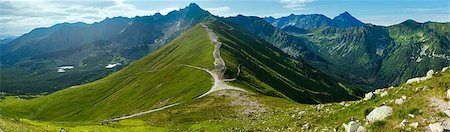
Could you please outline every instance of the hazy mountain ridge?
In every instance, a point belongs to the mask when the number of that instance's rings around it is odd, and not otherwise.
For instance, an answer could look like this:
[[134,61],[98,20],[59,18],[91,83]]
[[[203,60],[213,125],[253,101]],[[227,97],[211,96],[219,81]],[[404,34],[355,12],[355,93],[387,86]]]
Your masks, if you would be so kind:
[[338,27],[342,28],[353,27],[357,27],[365,25],[364,23],[358,20],[352,16],[347,12],[345,12],[341,14],[332,19],[327,17],[327,16],[320,14],[318,14],[296,15],[292,14],[288,16],[282,17],[276,19],[272,17],[268,17],[264,18],[267,22],[271,23],[272,25],[281,29],[286,27],[289,26],[294,26],[302,29],[306,29],[308,30],[327,26]]

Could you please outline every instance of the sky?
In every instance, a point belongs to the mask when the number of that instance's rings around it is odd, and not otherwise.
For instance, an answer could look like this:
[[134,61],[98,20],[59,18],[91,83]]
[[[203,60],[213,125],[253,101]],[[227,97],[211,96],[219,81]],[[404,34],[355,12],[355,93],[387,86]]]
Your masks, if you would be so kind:
[[349,12],[352,15],[363,22],[386,26],[390,25],[397,24],[408,19],[412,19],[421,22],[431,21],[442,22],[450,22],[450,0],[257,0],[196,0],[192,1],[184,0],[56,0],[29,0],[25,1],[21,0],[0,0],[0,35],[20,35],[31,31],[32,29],[40,27],[48,27],[58,23],[69,22],[80,22],[91,23],[100,21],[108,17],[122,16],[129,17],[152,15],[158,12],[164,15],[171,11],[186,7],[190,3],[196,3],[202,8],[210,12],[215,15],[227,17],[228,16],[235,16],[239,14],[250,16],[256,16],[263,17],[272,16],[276,18],[293,14],[323,14],[331,18],[336,16],[345,11]]

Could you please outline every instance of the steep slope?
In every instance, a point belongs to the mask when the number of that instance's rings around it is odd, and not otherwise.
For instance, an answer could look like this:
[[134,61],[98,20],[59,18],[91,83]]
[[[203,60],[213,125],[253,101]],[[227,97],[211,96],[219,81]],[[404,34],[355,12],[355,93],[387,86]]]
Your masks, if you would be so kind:
[[380,64],[386,54],[386,49],[390,44],[394,43],[387,32],[384,27],[368,25],[370,26],[359,27],[343,28],[327,27],[316,30],[309,36],[304,36],[313,42],[316,46],[317,50],[322,57],[329,61],[328,65],[315,65],[315,61],[309,61],[309,63],[329,74],[341,79],[344,81],[355,84],[374,84],[377,80],[374,76],[381,66]]
[[413,77],[422,76],[430,69],[438,70],[446,66],[450,65],[450,23],[441,23],[433,22],[419,23],[412,20],[408,20],[402,23],[388,27],[388,32],[395,42],[395,44],[389,46],[388,56],[384,59],[378,76],[381,81],[392,82],[392,84],[396,84],[405,82],[408,79]]
[[[26,34],[7,44],[1,46],[0,59],[2,73],[2,78],[0,87],[0,91],[19,94],[30,93],[53,92],[65,87],[82,84],[88,82],[99,79],[148,54],[159,48],[173,39],[191,27],[210,16],[209,12],[202,10],[197,4],[191,4],[185,8],[171,12],[166,15],[157,14],[150,16],[146,16],[131,18],[118,17],[114,18],[108,18],[100,22],[92,24],[78,23],[68,23],[58,24],[48,28],[38,28]],[[74,68],[63,73],[57,72],[59,66],[73,66]],[[116,64],[119,63],[123,65],[110,69],[104,67],[109,64]],[[38,82],[39,85],[32,85]]]
[[298,37],[306,38],[315,44],[319,55],[329,61],[331,65],[316,65],[314,61],[306,61],[327,74],[343,79],[340,81],[351,80],[349,84],[354,84],[358,87],[370,89],[395,85],[406,82],[407,79],[418,76],[423,76],[429,69],[439,69],[450,64],[449,40],[449,23],[436,23],[432,22],[424,23],[419,23],[409,20],[397,25],[386,27],[368,25],[361,27],[342,28],[326,27],[315,30],[309,35],[298,35]]
[[[314,48],[312,44],[305,39],[297,37],[290,35],[279,29],[273,26],[262,19],[257,17],[251,16],[245,16],[239,15],[235,17],[229,17],[225,19],[238,25],[251,33],[256,36],[270,43],[284,52],[297,59],[302,59],[315,60],[322,63],[328,63],[323,59],[315,54],[314,50],[310,50]],[[287,28],[292,27],[291,25]]]
[[309,103],[326,102],[356,98],[350,94],[355,94],[353,90],[347,89],[334,80],[323,74],[306,64],[291,58],[273,45],[253,35],[235,24],[220,19],[213,22],[210,28],[217,32],[220,41],[224,43],[222,53],[225,61],[230,70],[227,70],[226,75],[234,77],[239,70],[241,74],[237,78],[237,81],[230,82],[242,87],[250,87],[250,89],[267,95],[285,97],[298,102]]
[[[212,45],[205,28],[197,25],[160,49],[119,71],[103,79],[87,84],[62,90],[49,95],[29,100],[20,100],[16,102],[4,102],[0,107],[0,114],[12,117],[26,118],[35,120],[58,121],[98,121],[149,110],[176,103],[188,102],[208,91],[212,86],[211,76],[207,72],[193,67],[198,67],[208,69],[214,69],[214,60],[213,53],[215,45]],[[223,81],[232,86],[244,89],[252,93],[274,96],[305,103],[313,103],[355,99],[356,97],[351,95],[353,91],[340,84],[329,77],[315,70],[309,66],[293,59],[268,43],[258,39],[235,26],[221,20],[217,20],[205,24],[218,36],[218,40],[223,45],[218,49],[226,67]]]

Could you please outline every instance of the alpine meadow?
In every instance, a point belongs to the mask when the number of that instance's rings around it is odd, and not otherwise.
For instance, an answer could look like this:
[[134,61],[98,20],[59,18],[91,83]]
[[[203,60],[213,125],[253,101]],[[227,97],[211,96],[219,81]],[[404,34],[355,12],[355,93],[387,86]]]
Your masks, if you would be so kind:
[[61,132],[96,131],[143,131],[250,131],[393,132],[417,131],[436,132],[450,131],[450,2],[441,0],[423,1],[394,0],[390,1],[369,1],[291,0],[269,1],[131,1],[125,0],[73,1],[28,1],[0,0],[0,132],[56,131]]

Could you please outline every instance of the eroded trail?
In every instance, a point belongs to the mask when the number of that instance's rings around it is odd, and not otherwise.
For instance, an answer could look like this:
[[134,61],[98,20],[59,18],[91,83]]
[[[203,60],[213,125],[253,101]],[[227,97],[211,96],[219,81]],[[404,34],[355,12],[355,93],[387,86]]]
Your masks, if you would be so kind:
[[181,104],[182,103],[177,103],[169,105],[162,107],[146,111],[134,114],[120,117],[107,120],[102,121],[104,122],[116,121],[121,120],[131,118],[133,117],[142,115],[158,111],[171,107]]
[[230,80],[235,80],[233,79],[226,79],[224,78],[224,74],[226,70],[226,66],[224,61],[220,55],[220,48],[222,44],[222,43],[218,41],[218,38],[216,34],[204,24],[200,24],[204,27],[207,32],[212,45],[214,45],[214,49],[213,53],[215,69],[211,71],[207,69],[193,66],[188,66],[195,68],[203,70],[207,72],[213,77],[214,81],[214,83],[211,89],[205,93],[199,96],[198,98],[201,98],[213,92],[221,90],[228,90],[226,89],[233,90],[237,90],[247,92],[247,91],[237,87],[231,86],[225,83],[225,81]]
[[[226,84],[225,82],[235,80],[235,78],[232,79],[228,79],[224,78],[224,74],[226,70],[226,66],[224,60],[221,58],[220,53],[220,48],[222,44],[222,43],[218,41],[218,38],[216,34],[204,24],[201,24],[205,29],[207,32],[212,45],[214,46],[214,50],[213,53],[215,69],[211,70],[208,69],[195,66],[187,65],[183,65],[185,66],[197,69],[206,71],[208,73],[213,77],[214,81],[214,83],[210,90],[203,94],[197,97],[201,98],[212,93],[216,91],[225,90],[236,90],[240,91],[247,92],[246,90]],[[182,102],[178,103],[172,104],[166,106],[146,111],[130,115],[128,115],[111,119],[107,120],[104,120],[104,122],[116,121],[130,118],[158,111],[178,105],[182,103]],[[240,72],[239,66],[238,68],[238,72]]]

